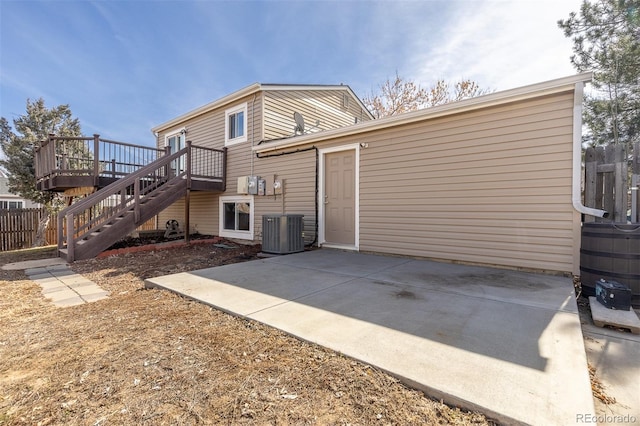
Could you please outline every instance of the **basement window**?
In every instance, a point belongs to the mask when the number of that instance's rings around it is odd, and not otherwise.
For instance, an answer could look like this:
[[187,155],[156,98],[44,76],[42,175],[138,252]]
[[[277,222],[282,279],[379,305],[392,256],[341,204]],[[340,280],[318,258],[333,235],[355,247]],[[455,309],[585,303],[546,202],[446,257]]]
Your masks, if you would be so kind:
[[225,146],[227,146],[247,141],[247,104],[245,103],[226,110],[225,113]]
[[253,221],[254,215],[252,197],[220,197],[220,218],[219,235],[223,237],[245,239],[253,240]]

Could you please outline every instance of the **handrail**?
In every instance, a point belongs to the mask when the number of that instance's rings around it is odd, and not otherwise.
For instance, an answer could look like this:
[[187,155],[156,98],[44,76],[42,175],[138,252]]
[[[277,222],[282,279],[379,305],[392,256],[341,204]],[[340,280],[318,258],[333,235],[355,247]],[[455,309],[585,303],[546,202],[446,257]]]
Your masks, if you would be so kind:
[[[136,219],[139,218],[139,204],[142,196],[149,195],[169,179],[182,179],[188,173],[184,170],[172,175],[169,165],[174,162],[178,163],[183,156],[189,157],[190,147],[188,146],[173,154],[165,156],[94,193],[82,200],[63,209],[58,215],[58,229],[63,229],[63,221],[66,217],[66,230],[67,254],[69,259],[74,260],[75,243],[112,218],[116,217],[129,209],[133,206]],[[74,218],[85,214],[85,222],[77,230],[74,224]],[[64,242],[64,235],[58,233],[58,248],[62,249]],[[119,197],[115,205],[104,204],[107,199],[112,197]],[[145,187],[145,192],[141,192],[140,187],[144,182],[149,183]]]
[[[215,181],[218,188],[226,186],[226,149],[217,149],[193,146],[189,140],[184,148],[174,153],[165,155],[131,173],[125,174],[117,180],[60,211],[58,215],[58,248],[62,250],[66,239],[67,259],[73,261],[75,255],[76,243],[84,239],[90,240],[99,234],[89,235],[95,233],[108,232],[109,225],[114,225],[118,217],[132,214],[133,221],[137,223],[145,218],[150,212],[144,208],[144,198],[152,197],[172,182],[182,181],[180,188],[186,188],[188,196],[194,178],[200,181]],[[199,183],[198,188],[203,188]],[[66,232],[61,231],[66,228]]]
[[133,173],[129,174],[125,177],[118,180],[106,186],[100,191],[96,192],[77,202],[67,207],[60,211],[60,214],[74,213],[78,211],[86,210],[86,206],[91,206],[95,204],[95,201],[101,201],[110,196],[112,196],[116,189],[124,189],[140,177],[147,176],[149,170],[154,170],[158,169],[158,166],[164,167],[181,156],[188,152],[186,147],[181,150],[168,156],[161,157],[159,160],[144,167]]

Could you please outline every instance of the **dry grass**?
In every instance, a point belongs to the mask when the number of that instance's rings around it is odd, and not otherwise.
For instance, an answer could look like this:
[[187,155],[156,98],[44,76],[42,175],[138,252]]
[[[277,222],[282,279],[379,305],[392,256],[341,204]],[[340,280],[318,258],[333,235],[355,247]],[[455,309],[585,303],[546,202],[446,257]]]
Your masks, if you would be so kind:
[[606,405],[614,404],[616,403],[616,399],[608,395],[604,386],[597,377],[596,370],[591,364],[588,364],[588,368],[593,396]]
[[[143,279],[151,276],[251,259],[257,249],[248,247],[226,250],[205,245],[160,252],[124,255],[75,263],[72,267],[112,293],[110,298],[93,303],[65,308],[56,308],[44,299],[38,285],[28,280],[22,271],[0,271],[0,425],[215,424],[488,424],[486,417],[446,406],[402,385],[395,379],[375,369],[320,347],[300,341],[274,329],[229,315],[164,291],[143,289]],[[0,264],[27,259],[23,252],[0,253]]]

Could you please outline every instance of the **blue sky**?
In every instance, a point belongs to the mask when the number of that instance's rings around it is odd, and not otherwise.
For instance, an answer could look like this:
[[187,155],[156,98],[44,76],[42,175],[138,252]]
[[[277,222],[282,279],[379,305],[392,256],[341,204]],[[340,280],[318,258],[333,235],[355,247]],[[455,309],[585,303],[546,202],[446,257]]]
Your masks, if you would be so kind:
[[362,98],[386,79],[398,73],[427,87],[441,78],[452,82],[466,77],[475,80],[484,88],[502,90],[575,74],[569,62],[572,46],[555,23],[573,11],[578,11],[581,0],[319,1],[153,1],[149,0],[81,1],[22,1],[0,0],[0,115],[10,120],[25,113],[26,99],[44,98],[47,107],[68,103],[86,135],[97,133],[108,139],[147,145],[154,143],[151,127],[254,83],[348,84]]

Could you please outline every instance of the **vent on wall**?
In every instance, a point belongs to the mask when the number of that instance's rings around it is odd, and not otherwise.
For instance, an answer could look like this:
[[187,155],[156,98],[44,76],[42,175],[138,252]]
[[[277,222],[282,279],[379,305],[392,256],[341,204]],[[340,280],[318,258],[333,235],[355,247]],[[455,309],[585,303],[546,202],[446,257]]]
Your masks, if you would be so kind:
[[262,216],[262,251],[266,253],[279,254],[286,254],[300,252],[304,251],[303,228],[303,214],[267,214]]

